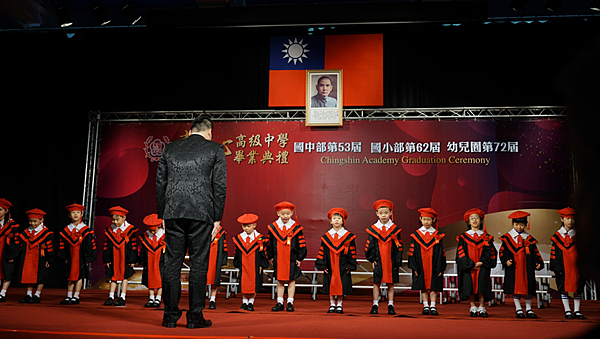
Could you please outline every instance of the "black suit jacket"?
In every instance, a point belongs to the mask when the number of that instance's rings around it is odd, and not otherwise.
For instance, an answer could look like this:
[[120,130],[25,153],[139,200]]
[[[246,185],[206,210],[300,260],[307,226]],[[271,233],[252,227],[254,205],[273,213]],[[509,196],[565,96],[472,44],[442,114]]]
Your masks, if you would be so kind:
[[226,194],[226,162],[224,150],[221,144],[207,140],[203,136],[195,134],[185,139],[178,140],[168,144],[165,148],[159,161],[157,170],[156,187],[158,217],[164,219],[176,219],[181,218],[204,221],[210,223],[222,220]]

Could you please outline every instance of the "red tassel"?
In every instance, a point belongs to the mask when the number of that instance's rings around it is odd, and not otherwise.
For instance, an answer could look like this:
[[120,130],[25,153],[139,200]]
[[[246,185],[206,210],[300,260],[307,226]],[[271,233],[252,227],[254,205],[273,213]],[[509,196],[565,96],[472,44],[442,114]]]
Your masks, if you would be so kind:
[[487,226],[484,222],[484,229],[483,232],[484,230],[484,235],[487,234]]
[[527,231],[528,230],[530,230],[530,221],[528,221]]

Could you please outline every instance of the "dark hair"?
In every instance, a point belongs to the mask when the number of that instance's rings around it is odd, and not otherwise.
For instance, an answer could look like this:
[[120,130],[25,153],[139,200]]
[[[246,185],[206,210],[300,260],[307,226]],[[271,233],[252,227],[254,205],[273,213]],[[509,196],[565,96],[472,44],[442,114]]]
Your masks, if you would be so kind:
[[343,216],[339,213],[335,213],[331,216],[333,217],[334,216],[338,216],[342,218],[343,222],[343,226],[345,226],[345,221]]
[[528,222],[527,218],[526,217],[524,218],[518,218],[512,219],[512,224],[518,223],[522,223],[527,224]]
[[209,116],[203,115],[194,119],[192,123],[192,128],[191,128],[193,132],[204,132],[210,129],[211,131],[213,128],[213,123]]
[[[482,229],[481,223],[482,224],[484,220],[484,218],[481,218],[481,217],[478,213],[477,215],[479,218],[481,222],[479,226],[479,230],[483,230]],[[466,222],[467,228],[467,230],[470,230],[471,228],[469,221]]]
[[328,76],[321,76],[317,81],[317,85],[319,84],[321,80],[326,79],[328,79],[332,85],[333,87],[333,80]]
[[[437,218],[433,217],[432,218],[432,226],[436,224],[437,222]],[[421,215],[419,218],[419,225],[423,226],[422,222],[421,221]]]

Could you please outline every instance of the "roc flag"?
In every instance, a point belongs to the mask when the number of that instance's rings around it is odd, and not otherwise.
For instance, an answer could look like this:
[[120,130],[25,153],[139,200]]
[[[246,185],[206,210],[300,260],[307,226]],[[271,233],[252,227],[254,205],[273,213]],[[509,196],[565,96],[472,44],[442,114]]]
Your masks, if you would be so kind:
[[302,36],[272,37],[270,43],[269,107],[305,106],[306,76],[306,70],[325,69],[343,69],[344,106],[383,106],[383,34],[366,34],[361,35]]

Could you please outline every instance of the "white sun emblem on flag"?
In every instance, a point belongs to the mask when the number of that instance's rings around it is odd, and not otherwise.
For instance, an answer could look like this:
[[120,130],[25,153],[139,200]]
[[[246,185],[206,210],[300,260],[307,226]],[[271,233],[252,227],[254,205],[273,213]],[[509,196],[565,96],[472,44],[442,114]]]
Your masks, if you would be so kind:
[[307,44],[303,44],[303,39],[298,42],[296,37],[293,42],[289,38],[288,40],[289,44],[282,44],[287,48],[281,51],[286,54],[282,58],[288,58],[288,64],[293,60],[295,66],[297,62],[303,63],[302,58],[308,58],[305,54],[311,50],[306,49]]

